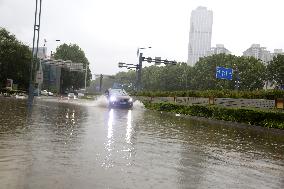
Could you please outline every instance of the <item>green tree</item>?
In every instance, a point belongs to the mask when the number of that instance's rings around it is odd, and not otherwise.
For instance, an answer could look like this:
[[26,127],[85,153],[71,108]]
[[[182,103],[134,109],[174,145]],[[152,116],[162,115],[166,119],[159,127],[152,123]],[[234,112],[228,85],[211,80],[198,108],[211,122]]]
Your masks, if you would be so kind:
[[[232,90],[236,88],[236,82],[239,81],[239,90],[247,90],[262,89],[264,85],[265,79],[265,74],[266,70],[264,64],[258,60],[252,57],[238,57],[233,55],[217,54],[219,55],[214,55],[202,58],[197,62],[193,68],[192,77],[193,89],[203,90],[212,89],[219,90],[224,89],[228,89]],[[228,80],[216,79],[216,67],[219,66],[230,68],[233,68],[233,81]]]
[[189,66],[185,63],[179,63],[176,65],[168,65],[160,67],[161,68],[160,72],[160,76],[159,79],[156,84],[158,89],[159,84],[161,90],[171,91],[186,90],[189,88],[190,84],[190,73],[191,67]]
[[263,89],[266,79],[266,68],[264,64],[259,60],[258,60],[253,57],[245,57],[241,56],[243,57],[237,57],[236,61],[236,65],[238,66],[240,81],[240,90],[250,90]]
[[11,34],[6,29],[2,28],[0,28],[0,88],[4,87],[5,85],[6,79],[13,79],[14,83],[18,84],[18,88],[21,89],[26,90],[28,89],[29,81],[29,77],[31,60],[32,56],[29,47],[25,45],[21,42],[17,40],[15,36]]
[[[89,62],[85,55],[84,51],[77,45],[76,44],[72,44],[66,45],[68,44],[63,44],[58,47],[57,46],[56,52],[54,55],[54,59],[71,60],[73,64],[74,63],[83,63],[85,69],[87,65],[88,66],[87,75],[87,85],[89,85],[91,80],[92,76],[91,72],[89,68]],[[74,89],[78,89],[84,87],[85,83],[85,71],[81,72],[72,72],[63,69],[61,77],[62,79],[62,89],[64,90],[73,88]]]
[[283,85],[284,83],[284,55],[276,55],[278,56],[274,57],[272,61],[271,60],[267,66],[268,79],[272,82],[277,84],[278,85]]
[[161,90],[162,86],[162,83],[160,83],[161,80],[162,68],[157,66],[149,66],[151,67],[146,67],[142,69],[142,89],[144,90],[148,90],[152,91]]

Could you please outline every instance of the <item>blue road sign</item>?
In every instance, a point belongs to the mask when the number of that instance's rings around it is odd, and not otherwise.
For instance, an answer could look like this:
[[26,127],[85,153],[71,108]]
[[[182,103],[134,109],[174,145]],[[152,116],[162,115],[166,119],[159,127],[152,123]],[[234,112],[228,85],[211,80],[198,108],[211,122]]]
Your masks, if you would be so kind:
[[221,79],[232,80],[233,70],[234,69],[221,67],[216,67],[216,78]]

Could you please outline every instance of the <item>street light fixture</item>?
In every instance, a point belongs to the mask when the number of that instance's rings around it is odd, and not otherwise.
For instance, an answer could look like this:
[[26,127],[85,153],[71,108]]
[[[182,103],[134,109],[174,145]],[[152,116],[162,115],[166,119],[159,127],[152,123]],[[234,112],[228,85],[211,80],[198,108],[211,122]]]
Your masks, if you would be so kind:
[[[44,40],[44,47],[45,47],[47,42],[48,42],[45,38]],[[55,39],[57,40],[51,40],[57,42],[58,42],[62,41],[59,39]]]
[[139,52],[140,50],[152,48],[151,46],[147,47],[140,47],[142,48],[138,47],[137,50],[137,58],[139,54]]

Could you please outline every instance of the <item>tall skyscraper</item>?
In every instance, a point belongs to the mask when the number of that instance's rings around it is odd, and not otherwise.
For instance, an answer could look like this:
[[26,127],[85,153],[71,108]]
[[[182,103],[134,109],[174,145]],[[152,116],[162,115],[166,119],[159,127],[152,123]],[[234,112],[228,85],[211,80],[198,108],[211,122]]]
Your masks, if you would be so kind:
[[200,57],[208,56],[208,52],[210,52],[211,46],[212,27],[213,21],[213,12],[205,7],[198,7],[197,9],[192,11],[191,13],[190,26],[189,41],[188,50],[188,64],[192,66],[198,61]]

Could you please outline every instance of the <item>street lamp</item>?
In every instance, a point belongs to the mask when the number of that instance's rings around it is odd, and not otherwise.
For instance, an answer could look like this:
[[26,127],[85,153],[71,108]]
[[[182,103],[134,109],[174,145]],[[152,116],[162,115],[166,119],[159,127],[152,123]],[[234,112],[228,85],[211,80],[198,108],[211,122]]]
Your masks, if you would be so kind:
[[137,51],[137,58],[139,54],[140,49],[141,50],[144,49],[153,48],[150,46],[148,47],[143,47],[139,48],[138,46]]

